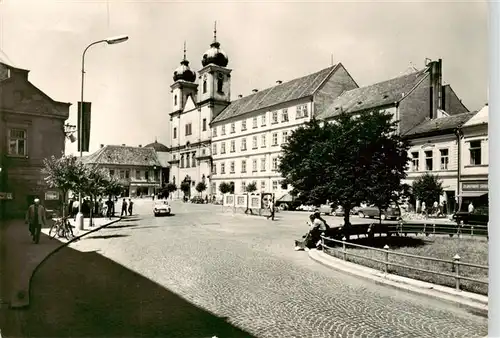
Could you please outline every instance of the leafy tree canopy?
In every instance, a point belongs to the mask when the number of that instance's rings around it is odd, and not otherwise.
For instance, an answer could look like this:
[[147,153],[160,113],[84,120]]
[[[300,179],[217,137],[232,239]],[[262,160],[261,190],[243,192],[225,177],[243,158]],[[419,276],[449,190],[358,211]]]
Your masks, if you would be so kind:
[[221,182],[219,185],[219,191],[223,194],[230,193],[231,191],[231,185],[229,183],[225,182]]
[[247,185],[245,189],[247,191],[245,192],[251,193],[256,191],[257,189],[257,183],[254,181],[253,181]]
[[185,194],[188,194],[190,191],[190,182],[188,181],[183,181],[182,183],[181,181],[180,187],[181,191]]
[[370,201],[379,205],[384,205],[394,198],[402,188],[401,179],[405,177],[407,162],[407,145],[396,133],[397,124],[391,120],[391,115],[381,112],[363,113],[357,117],[343,112],[328,124],[313,119],[293,132],[284,146],[279,165],[279,170],[287,183],[293,186],[292,194],[297,196],[301,202],[319,206],[327,200],[342,205],[346,211],[345,216],[345,224],[349,224],[349,210],[364,201]]
[[59,159],[54,156],[44,160],[44,168],[42,168],[42,172],[45,176],[45,180],[49,186],[49,187],[59,189],[65,194],[70,190],[77,192],[82,190],[87,180],[87,171],[83,163],[74,156],[72,155],[63,155]]
[[201,181],[196,185],[196,188],[197,192],[201,193],[207,189],[207,186],[205,182]]
[[425,173],[419,177],[413,182],[412,187],[412,193],[416,198],[422,202],[425,202],[427,206],[431,206],[435,201],[439,201],[440,197],[444,192],[442,185],[442,181],[440,180],[439,176],[430,174],[431,173]]

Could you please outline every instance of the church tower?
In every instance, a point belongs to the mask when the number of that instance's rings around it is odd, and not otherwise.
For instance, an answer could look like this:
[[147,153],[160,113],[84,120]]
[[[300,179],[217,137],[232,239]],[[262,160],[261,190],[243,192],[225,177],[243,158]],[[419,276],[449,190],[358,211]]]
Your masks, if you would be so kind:
[[231,69],[227,68],[228,62],[228,57],[224,51],[220,48],[220,44],[217,40],[216,22],[214,28],[214,39],[208,50],[204,54],[202,58],[202,64],[203,68],[199,70],[198,103],[201,107],[207,106],[211,110],[210,121],[221,112],[230,102],[230,89]]
[[172,113],[174,113],[182,111],[186,102],[188,97],[191,96],[194,102],[196,102],[197,90],[198,84],[195,83],[196,79],[196,75],[194,71],[191,70],[189,66],[189,62],[186,58],[186,44],[184,41],[184,54],[183,59],[180,63],[180,65],[174,72],[173,78],[174,82],[171,86],[172,100]]

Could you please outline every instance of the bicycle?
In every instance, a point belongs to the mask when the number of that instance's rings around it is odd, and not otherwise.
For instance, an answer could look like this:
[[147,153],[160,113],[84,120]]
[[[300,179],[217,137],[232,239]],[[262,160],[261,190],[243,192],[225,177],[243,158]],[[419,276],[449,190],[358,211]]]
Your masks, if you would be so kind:
[[[68,240],[70,240],[75,237],[73,233],[72,227],[69,221],[68,222],[68,217],[64,217],[59,219],[54,219],[54,222],[49,231],[49,238],[54,239],[56,235],[60,238],[65,238]],[[55,227],[55,230],[53,235],[52,233],[52,229],[53,231]]]

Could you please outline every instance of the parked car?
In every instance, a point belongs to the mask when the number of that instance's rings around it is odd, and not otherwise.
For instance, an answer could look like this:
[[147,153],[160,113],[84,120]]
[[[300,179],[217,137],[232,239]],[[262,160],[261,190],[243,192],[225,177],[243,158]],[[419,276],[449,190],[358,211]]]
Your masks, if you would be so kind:
[[468,225],[488,225],[489,219],[489,211],[488,206],[485,206],[476,208],[471,214],[467,211],[461,211],[457,212],[452,216],[453,220],[460,224],[462,223]]
[[156,217],[160,216],[165,215],[167,216],[171,214],[171,208],[167,201],[162,201],[164,202],[158,202],[154,205],[153,210],[154,216]]
[[387,208],[386,210],[382,211],[382,214],[380,215],[380,211],[378,207],[371,205],[372,206],[365,207],[358,209],[358,216],[362,218],[366,217],[375,218],[379,218],[379,214],[382,220],[389,219],[394,219],[398,220],[401,216],[401,212],[398,206],[392,206]]
[[199,196],[194,196],[196,197],[191,198],[191,203],[198,204],[203,204],[205,203],[205,199],[203,199],[203,198]]
[[297,211],[304,211],[313,212],[315,208],[314,206],[307,205],[303,205],[303,204],[296,208]]
[[333,210],[333,205],[323,204],[318,208],[321,214],[322,213],[328,215],[332,214]]

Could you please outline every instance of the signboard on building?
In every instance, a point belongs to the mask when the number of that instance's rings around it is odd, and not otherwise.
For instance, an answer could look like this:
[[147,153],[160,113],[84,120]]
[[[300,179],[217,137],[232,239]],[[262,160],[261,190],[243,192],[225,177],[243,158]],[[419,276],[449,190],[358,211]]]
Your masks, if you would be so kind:
[[0,200],[12,200],[13,198],[13,194],[8,192],[0,192]]
[[55,191],[46,191],[45,194],[45,200],[59,200],[59,192]]
[[477,181],[475,182],[463,182],[462,185],[462,191],[488,191],[488,182],[486,181]]

